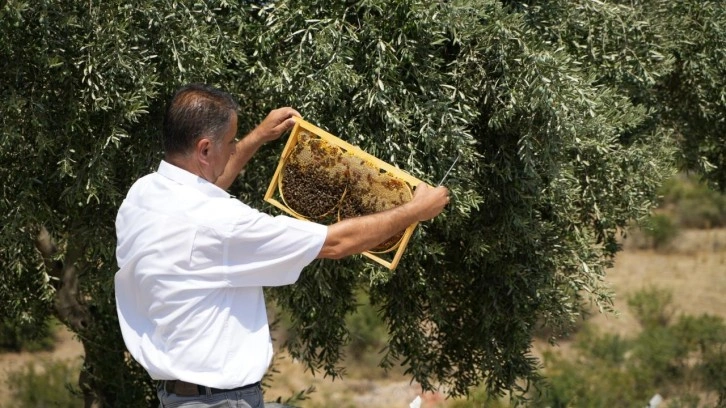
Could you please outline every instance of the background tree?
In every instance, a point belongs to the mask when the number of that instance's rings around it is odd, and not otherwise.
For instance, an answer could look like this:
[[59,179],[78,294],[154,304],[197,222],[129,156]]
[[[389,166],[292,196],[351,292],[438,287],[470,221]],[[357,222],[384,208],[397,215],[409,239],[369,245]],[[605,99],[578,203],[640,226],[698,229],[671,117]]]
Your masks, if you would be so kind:
[[679,168],[686,171],[695,171],[716,188],[726,192],[726,131],[725,127],[726,109],[726,10],[719,1],[686,2],[671,2],[663,0],[601,2],[581,1],[540,1],[514,2],[521,11],[526,13],[528,22],[554,44],[564,47],[597,77],[597,82],[615,86],[626,93],[635,104],[646,106],[652,113],[652,118],[642,126],[664,126],[673,130],[679,147]]
[[[154,169],[161,157],[158,136],[163,106],[173,90],[187,81],[205,81],[229,90],[241,101],[240,132],[250,129],[273,107],[295,105],[308,120],[427,181],[436,184],[458,153],[463,154],[447,184],[455,197],[445,214],[420,226],[398,269],[393,273],[360,258],[316,262],[303,273],[298,284],[270,291],[270,297],[290,313],[295,334],[288,346],[293,355],[330,375],[340,375],[341,346],[349,340],[344,317],[355,309],[356,288],[366,289],[388,326],[390,340],[381,365],[404,363],[412,377],[428,388],[446,384],[454,395],[464,395],[470,386],[485,382],[490,393],[502,393],[536,377],[537,360],[529,355],[533,332],[540,321],[561,333],[578,317],[588,299],[607,309],[611,299],[602,279],[618,248],[615,236],[629,221],[647,215],[655,200],[655,189],[673,172],[674,137],[698,148],[680,150],[685,158],[703,157],[714,166],[700,167],[718,183],[723,157],[718,133],[686,132],[697,124],[683,106],[670,102],[669,95],[688,95],[698,101],[699,114],[717,125],[719,108],[718,49],[724,31],[704,30],[698,47],[669,32],[676,19],[660,19],[670,5],[655,0],[643,6],[614,2],[553,2],[551,8],[532,3],[479,0],[434,3],[419,1],[280,1],[273,3],[109,1],[98,4],[47,0],[32,4],[9,0],[0,10],[1,101],[0,210],[6,215],[0,228],[0,306],[15,320],[32,326],[54,313],[79,336],[87,353],[81,383],[89,404],[135,406],[154,398],[151,381],[125,352],[116,321],[113,291],[115,212],[132,181]],[[261,200],[283,145],[264,146],[232,191],[251,205],[268,209]],[[683,6],[697,26],[720,27],[721,15],[714,5],[709,12]],[[634,51],[617,53],[627,42]],[[609,51],[596,53],[598,41]],[[689,55],[701,62],[691,67]]]

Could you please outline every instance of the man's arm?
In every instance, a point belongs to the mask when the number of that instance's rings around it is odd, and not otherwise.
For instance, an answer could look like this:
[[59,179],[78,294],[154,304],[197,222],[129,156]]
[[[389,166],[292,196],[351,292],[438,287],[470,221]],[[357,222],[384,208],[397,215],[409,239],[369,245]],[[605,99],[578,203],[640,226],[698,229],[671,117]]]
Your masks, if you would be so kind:
[[225,190],[229,188],[251,158],[264,143],[277,139],[285,132],[293,127],[295,123],[293,116],[301,116],[297,111],[289,107],[285,107],[271,111],[265,119],[254,129],[237,143],[235,152],[230,158],[222,175],[216,180],[215,184],[219,187]]
[[324,258],[337,259],[369,250],[406,228],[414,222],[428,220],[438,215],[449,201],[448,190],[444,187],[432,188],[422,182],[416,189],[412,200],[405,204],[382,212],[354,218],[345,219],[328,227],[328,235],[317,258]]

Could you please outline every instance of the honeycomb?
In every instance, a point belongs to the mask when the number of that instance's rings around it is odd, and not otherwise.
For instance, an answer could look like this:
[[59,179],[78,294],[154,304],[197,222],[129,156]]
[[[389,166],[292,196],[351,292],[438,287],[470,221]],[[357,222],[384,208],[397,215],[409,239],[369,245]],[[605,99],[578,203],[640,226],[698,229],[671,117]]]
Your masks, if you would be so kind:
[[[317,221],[332,221],[375,213],[395,207],[410,201],[412,197],[412,191],[407,183],[364,159],[318,138],[306,131],[301,131],[298,136],[298,142],[284,161],[279,180],[280,196],[287,207],[300,216]],[[371,252],[382,253],[396,249],[406,231],[402,231],[392,238],[372,249]]]

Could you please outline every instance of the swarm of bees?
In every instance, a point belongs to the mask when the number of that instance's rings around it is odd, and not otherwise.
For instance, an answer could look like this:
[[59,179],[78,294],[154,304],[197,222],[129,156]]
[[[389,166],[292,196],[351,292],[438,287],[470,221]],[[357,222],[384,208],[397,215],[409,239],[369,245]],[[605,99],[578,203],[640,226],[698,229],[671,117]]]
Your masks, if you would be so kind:
[[[407,183],[380,169],[363,159],[307,132],[303,131],[299,136],[298,142],[285,160],[279,182],[280,194],[286,206],[301,217],[324,223],[383,211],[400,205],[411,200],[412,192]],[[389,252],[397,247],[404,233],[400,233],[374,248],[371,252]]]
[[280,188],[282,199],[289,208],[300,216],[318,221],[322,221],[335,212],[346,190],[347,182],[345,176],[345,170],[336,158],[342,153],[340,149],[320,139],[311,138],[309,134],[304,133],[286,161],[280,179]]

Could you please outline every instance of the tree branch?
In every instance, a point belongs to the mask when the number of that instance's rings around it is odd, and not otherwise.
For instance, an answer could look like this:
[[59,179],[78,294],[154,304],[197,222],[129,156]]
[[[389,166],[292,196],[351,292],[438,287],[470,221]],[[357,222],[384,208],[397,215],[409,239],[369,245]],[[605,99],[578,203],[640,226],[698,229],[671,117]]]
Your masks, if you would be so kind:
[[35,241],[35,246],[41,253],[48,274],[56,279],[53,283],[56,289],[55,304],[55,315],[75,332],[78,333],[88,327],[88,308],[79,301],[78,280],[78,269],[75,264],[83,252],[82,245],[71,245],[67,252],[65,262],[55,259],[59,251],[50,234],[44,226],[41,226]]
[[52,259],[58,254],[58,249],[49,233],[45,227],[41,225],[34,244],[41,254],[48,274],[53,277],[60,279],[63,265],[62,262]]

